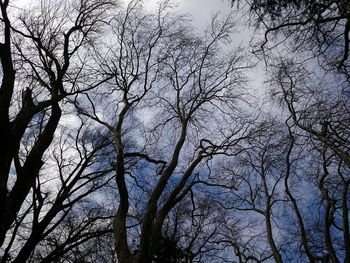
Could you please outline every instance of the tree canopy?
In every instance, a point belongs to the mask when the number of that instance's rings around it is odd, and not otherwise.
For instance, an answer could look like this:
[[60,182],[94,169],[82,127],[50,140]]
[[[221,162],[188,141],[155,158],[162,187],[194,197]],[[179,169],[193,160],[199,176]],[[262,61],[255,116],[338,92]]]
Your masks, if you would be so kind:
[[[228,14],[215,14],[202,29],[194,28],[189,16],[180,12],[175,1],[160,1],[155,8],[148,8],[142,0],[121,1],[111,0],[52,1],[42,0],[20,6],[14,0],[0,0],[0,62],[0,262],[95,262],[142,263],[241,262],[350,262],[349,186],[350,182],[349,38],[350,24],[350,5],[345,1],[250,0],[239,11],[233,6]],[[249,46],[240,45],[239,17],[248,22],[243,29],[254,32]],[[252,87],[257,68],[263,70],[266,81]]]

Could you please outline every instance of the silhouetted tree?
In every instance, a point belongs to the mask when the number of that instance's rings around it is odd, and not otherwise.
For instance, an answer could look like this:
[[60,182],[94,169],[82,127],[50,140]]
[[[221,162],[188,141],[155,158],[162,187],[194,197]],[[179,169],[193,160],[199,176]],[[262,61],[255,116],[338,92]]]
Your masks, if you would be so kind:
[[[107,56],[99,52],[101,70],[108,76],[114,76],[105,87],[101,87],[99,94],[83,105],[79,100],[80,113],[93,119],[114,134],[116,156],[113,165],[115,169],[119,198],[118,210],[114,220],[114,232],[116,243],[116,251],[119,262],[151,262],[152,257],[161,247],[163,225],[169,213],[190,191],[192,187],[200,179],[195,171],[203,167],[203,162],[217,155],[234,155],[238,152],[240,142],[248,135],[249,119],[235,115],[242,100],[240,88],[244,85],[243,70],[249,67],[245,62],[241,52],[235,51],[224,55],[220,45],[229,39],[229,35],[234,24],[231,16],[221,21],[216,16],[212,21],[205,37],[201,38],[191,33],[192,29],[186,24],[186,18],[173,13],[171,5],[166,1],[160,4],[156,14],[147,14],[141,7],[142,1],[130,1],[126,10],[114,18],[110,23],[114,34],[109,41],[111,45],[106,47]],[[150,121],[143,124],[142,111],[150,113]],[[131,240],[138,244],[136,255],[131,253]],[[110,94],[103,104],[98,105],[99,95],[106,99],[106,94]],[[96,112],[104,112],[102,118]],[[134,136],[140,136],[142,140],[136,140]]]
[[[44,1],[33,4],[33,8],[19,13],[12,6],[9,0],[0,1],[1,17],[1,32],[0,55],[1,60],[0,117],[0,199],[1,206],[0,219],[0,243],[3,253],[2,261],[24,262],[32,256],[38,244],[48,237],[73,209],[90,194],[105,186],[109,181],[105,167],[96,165],[108,141],[97,141],[89,135],[87,125],[79,125],[79,119],[62,128],[65,118],[73,109],[67,103],[69,99],[94,88],[107,79],[87,74],[90,66],[88,59],[83,59],[107,18],[108,12],[115,4],[111,1],[102,1],[58,2]],[[96,218],[82,224],[82,228],[87,227],[100,218]],[[78,127],[72,130],[70,124]]]

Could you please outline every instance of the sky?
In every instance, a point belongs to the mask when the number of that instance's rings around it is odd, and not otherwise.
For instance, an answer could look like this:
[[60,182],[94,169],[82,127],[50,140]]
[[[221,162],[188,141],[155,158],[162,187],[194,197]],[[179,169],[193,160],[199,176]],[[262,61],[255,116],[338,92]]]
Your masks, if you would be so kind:
[[[210,20],[211,15],[212,15],[217,12],[225,13],[226,12],[230,9],[230,5],[228,1],[218,0],[178,0],[176,1],[179,5],[179,9],[189,13],[193,18],[194,20],[194,24],[198,26],[199,25],[203,25],[207,24]],[[153,0],[151,0],[148,1],[153,2],[157,2]]]
[[[227,47],[228,49],[232,49],[236,47],[242,47],[249,53],[252,49],[249,42],[251,39],[253,34],[253,30],[247,26],[247,20],[243,17],[245,13],[242,6],[238,7],[236,4],[232,8],[230,0],[169,0],[179,7],[176,8],[180,11],[179,12],[188,14],[192,19],[193,26],[197,29],[199,34],[203,33],[203,32],[210,22],[215,13],[219,13],[223,17],[233,11],[236,17],[237,29],[232,36],[232,42]],[[257,98],[263,98],[267,89],[264,88],[265,74],[263,67],[255,67],[254,69],[247,73],[250,83],[247,87],[250,93],[254,95]],[[15,6],[20,8],[25,7],[38,1],[28,0],[12,0],[11,3]],[[157,7],[159,0],[144,0],[144,6],[150,10]],[[252,63],[256,63],[258,61],[250,54],[247,55],[252,59]],[[131,0],[119,0],[122,2],[126,3]],[[269,105],[267,110],[271,111],[271,105]],[[55,2],[57,0],[46,0]]]
[[[208,24],[214,14],[219,13],[225,15],[232,11],[231,4],[231,0],[170,0],[178,6],[178,11],[189,14],[193,20],[193,24],[199,31],[205,28]],[[244,27],[242,31],[242,27],[245,23],[242,19],[237,19],[239,31],[238,37],[234,37],[238,42],[242,41],[247,42],[250,38],[250,31],[245,29]],[[26,0],[12,0],[11,2],[13,6],[15,6],[19,8],[26,7],[32,3],[38,1]],[[145,7],[149,9],[155,8],[159,2],[159,0],[144,0]],[[126,3],[131,0],[119,0]],[[238,15],[243,12],[238,11],[237,14]]]
[[[193,18],[193,25],[200,31],[204,29],[206,25],[210,22],[211,16],[218,12],[226,14],[232,10],[230,5],[229,0],[174,0],[174,2],[177,2],[179,11],[187,13]],[[236,44],[243,43],[247,46],[252,32],[244,23],[245,21],[239,19],[240,13],[238,10],[237,14],[238,22],[238,28],[237,32],[233,37]],[[257,96],[261,95],[264,91],[263,86],[264,77],[263,79],[263,71],[258,68],[253,72],[251,72],[249,77],[252,81],[251,85],[257,92]],[[78,128],[80,121],[75,116],[64,116],[61,124],[65,126],[69,126],[72,128]],[[31,0],[12,0],[16,5],[25,7],[25,6],[30,4]],[[158,1],[154,0],[145,0],[146,7],[151,9],[155,7]],[[307,189],[303,191],[309,191]]]

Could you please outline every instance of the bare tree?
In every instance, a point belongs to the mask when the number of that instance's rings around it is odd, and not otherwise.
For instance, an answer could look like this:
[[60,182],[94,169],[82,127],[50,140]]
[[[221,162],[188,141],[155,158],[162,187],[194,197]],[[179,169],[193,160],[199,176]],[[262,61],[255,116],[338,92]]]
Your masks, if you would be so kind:
[[[159,249],[164,224],[169,213],[185,197],[189,194],[192,186],[198,182],[201,176],[196,172],[206,160],[222,154],[234,155],[238,153],[240,141],[248,135],[249,119],[239,115],[239,104],[242,103],[240,87],[245,83],[241,72],[248,67],[239,50],[223,55],[220,45],[229,39],[229,35],[233,25],[232,16],[220,21],[219,17],[215,17],[203,38],[195,36],[186,24],[186,18],[173,14],[171,5],[167,2],[161,3],[156,14],[146,14],[141,8],[140,1],[131,1],[126,10],[110,22],[116,36],[110,40],[112,46],[106,47],[108,55],[97,54],[103,72],[114,77],[97,92],[105,98],[109,94],[108,99],[98,106],[98,95],[83,106],[79,100],[81,114],[89,116],[114,134],[116,156],[113,165],[115,170],[119,196],[118,210],[114,219],[113,229],[116,243],[116,251],[119,262],[151,262],[153,256]],[[136,141],[135,136],[140,136]]]
[[270,0],[253,0],[251,1],[245,1],[250,11],[252,20],[257,27],[262,29],[263,33],[256,36],[260,41],[258,50],[265,52],[271,51],[283,43],[288,43],[288,48],[304,56],[315,56],[319,57],[319,63],[331,69],[335,69],[339,72],[345,73],[348,77],[348,63],[350,43],[349,42],[350,23],[349,14],[350,6],[347,1],[339,0],[326,0],[316,1],[308,0],[296,1],[284,0],[280,1]]
[[[331,149],[345,164],[350,165],[350,160],[348,152],[349,146],[349,132],[347,124],[349,120],[349,110],[347,105],[348,97],[346,93],[344,93],[342,89],[334,90],[329,86],[334,84],[335,80],[331,79],[329,82],[326,78],[319,79],[316,72],[313,76],[301,64],[290,62],[281,62],[281,66],[277,71],[273,80],[281,89],[282,98],[290,114],[292,120],[296,126],[308,134],[313,138],[321,142]],[[278,91],[273,94],[278,95]]]
[[[247,241],[234,239],[225,232],[224,242],[234,247],[238,258],[242,262],[250,262],[247,260],[265,261],[270,262],[269,252],[259,259],[257,253],[264,245],[268,244],[275,261],[286,262],[293,260],[297,262],[348,262],[348,253],[347,243],[349,239],[348,202],[348,167],[342,159],[334,153],[330,147],[326,146],[318,140],[312,140],[307,133],[301,133],[291,117],[286,121],[287,127],[277,123],[260,127],[259,132],[265,131],[265,135],[269,140],[260,135],[251,140],[251,147],[246,147],[244,153],[222,166],[223,177],[231,177],[234,183],[229,191],[218,199],[223,207],[230,210],[239,212],[245,220],[257,220],[252,224],[247,224],[244,231],[247,240],[255,240],[259,245],[249,251],[247,247]],[[261,236],[262,230],[261,223],[265,224],[266,241]],[[253,215],[252,212],[262,217],[262,219]],[[279,126],[281,130],[275,130]]]
[[[278,212],[280,206],[286,201],[283,195],[284,162],[283,155],[285,145],[283,133],[276,128],[277,124],[276,121],[259,125],[256,135],[250,138],[245,149],[235,160],[231,160],[228,164],[224,166],[223,172],[229,176],[234,182],[231,189],[232,197],[221,204],[226,208],[241,211],[245,217],[252,213],[252,220],[254,217],[257,225],[264,224],[264,230],[259,227],[253,231],[265,236],[268,244],[275,262],[283,262],[282,251],[284,245],[278,238],[276,241],[276,231],[280,232],[279,219],[280,216]],[[243,248],[236,245],[237,253],[240,255],[238,251]],[[264,256],[266,260],[270,258],[268,254]],[[260,236],[258,240],[263,240]],[[243,254],[240,259],[243,260]],[[255,214],[259,217],[253,216]]]
[[[71,113],[72,109],[67,103],[68,98],[92,89],[101,84],[105,79],[87,73],[91,65],[88,58],[89,48],[107,17],[107,11],[115,4],[111,1],[52,2],[45,1],[17,16],[8,1],[0,1],[2,35],[0,47],[0,53],[2,68],[1,74],[2,78],[0,93],[0,172],[0,201],[1,205],[0,222],[0,244],[4,245],[2,261],[23,262],[31,256],[37,245],[55,229],[65,218],[75,204],[83,200],[86,196],[104,186],[108,180],[104,175],[108,173],[108,169],[88,171],[108,142],[100,141],[92,144],[82,126],[68,136],[61,126],[65,117]],[[12,249],[20,244],[24,246],[20,249]],[[88,147],[88,143],[95,147],[91,151]],[[55,138],[58,133],[62,137]],[[92,222],[86,222],[87,227]]]

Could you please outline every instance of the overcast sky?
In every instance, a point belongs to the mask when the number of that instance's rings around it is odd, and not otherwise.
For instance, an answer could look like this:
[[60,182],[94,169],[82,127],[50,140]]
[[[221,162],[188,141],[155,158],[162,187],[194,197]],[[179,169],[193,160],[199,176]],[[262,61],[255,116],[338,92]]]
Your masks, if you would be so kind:
[[[178,8],[180,12],[188,13],[193,19],[193,23],[196,27],[200,28],[204,28],[209,22],[213,14],[219,12],[223,14],[231,12],[231,7],[230,0],[172,0],[173,2],[178,4]],[[36,3],[41,0],[12,0],[11,4],[17,7],[26,7],[32,3]],[[144,0],[146,8],[156,7],[159,0]],[[124,2],[128,2],[131,0],[119,0]]]
[[[197,25],[204,25],[208,23],[210,21],[211,15],[217,12],[221,12],[224,13],[229,11],[230,7],[230,5],[228,1],[224,0],[177,0],[175,1],[179,3],[179,8],[185,12],[187,12],[193,16],[194,22]],[[152,0],[148,0],[151,2],[156,2],[158,1]]]
[[[187,13],[193,18],[193,25],[197,28],[199,33],[205,29],[210,21],[212,16],[218,12],[224,15],[234,10],[237,17],[237,30],[233,36],[233,40],[230,47],[238,46],[248,48],[245,50],[250,51],[249,40],[251,39],[252,31],[246,24],[243,18],[245,12],[242,11],[242,7],[238,11],[236,5],[231,9],[231,0],[170,0],[178,4],[179,12]],[[261,84],[263,80],[261,69],[259,69],[260,73],[256,71],[249,74],[252,80],[252,86],[256,88],[256,92],[261,93]],[[36,3],[41,0],[11,0],[12,5],[19,7],[27,7],[32,3]],[[147,9],[155,8],[160,0],[144,0],[145,6]],[[128,2],[131,0],[119,0],[123,2]],[[59,1],[57,0],[45,0],[48,1]]]

